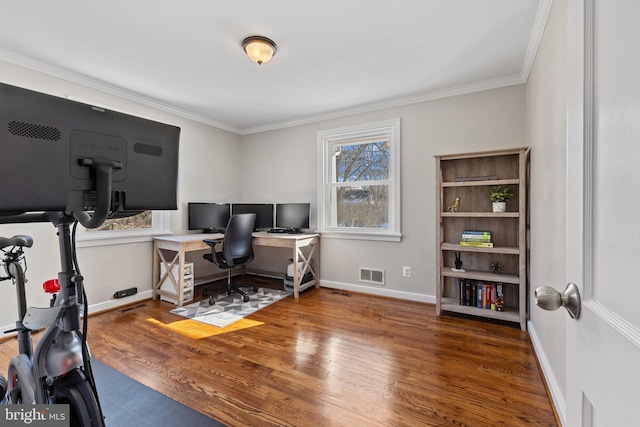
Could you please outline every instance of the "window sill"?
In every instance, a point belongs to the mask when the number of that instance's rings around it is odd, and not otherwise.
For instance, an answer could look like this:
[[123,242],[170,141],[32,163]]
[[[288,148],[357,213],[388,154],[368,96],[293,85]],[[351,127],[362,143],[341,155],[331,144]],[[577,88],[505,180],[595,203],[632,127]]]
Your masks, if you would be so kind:
[[76,236],[76,247],[80,248],[89,247],[126,244],[146,242],[151,242],[155,236],[166,235],[171,233],[148,230],[146,231],[114,232],[85,232]]
[[320,236],[324,239],[325,238],[345,239],[354,240],[380,241],[395,242],[400,242],[402,238],[402,234],[396,233],[387,233],[383,234],[379,233],[359,232],[355,231],[330,231],[322,231]]

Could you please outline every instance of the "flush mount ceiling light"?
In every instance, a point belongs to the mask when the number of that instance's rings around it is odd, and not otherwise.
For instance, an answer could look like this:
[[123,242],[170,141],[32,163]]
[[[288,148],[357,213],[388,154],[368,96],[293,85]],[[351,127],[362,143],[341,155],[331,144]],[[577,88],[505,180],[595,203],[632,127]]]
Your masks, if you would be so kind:
[[260,65],[269,61],[275,54],[277,50],[276,44],[268,38],[261,36],[251,36],[244,39],[242,43],[242,47],[250,59]]

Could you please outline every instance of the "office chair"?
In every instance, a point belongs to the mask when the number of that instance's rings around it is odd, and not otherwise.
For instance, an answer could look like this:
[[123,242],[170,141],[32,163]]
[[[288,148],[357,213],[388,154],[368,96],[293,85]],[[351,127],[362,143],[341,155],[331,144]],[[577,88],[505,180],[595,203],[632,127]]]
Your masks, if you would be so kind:
[[[251,262],[254,257],[252,242],[253,236],[252,236],[256,215],[254,212],[249,214],[240,214],[232,215],[228,223],[223,239],[210,240],[206,239],[203,241],[211,247],[211,253],[203,255],[203,258],[217,265],[219,268],[227,270],[227,286],[209,297],[209,305],[214,305],[216,296],[225,290],[229,296],[234,292],[243,296],[243,302],[249,302],[249,295],[231,282],[231,270],[237,266],[243,266]],[[203,290],[203,296],[207,296],[211,287],[205,287]],[[222,251],[216,251],[216,245],[222,243]],[[256,292],[258,288],[253,286],[251,291]]]

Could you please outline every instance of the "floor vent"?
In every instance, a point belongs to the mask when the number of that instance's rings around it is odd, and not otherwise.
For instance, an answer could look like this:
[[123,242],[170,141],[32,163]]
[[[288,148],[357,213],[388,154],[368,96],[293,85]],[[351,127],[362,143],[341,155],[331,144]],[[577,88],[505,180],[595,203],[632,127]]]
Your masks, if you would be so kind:
[[134,306],[130,306],[125,308],[119,311],[123,312],[127,312],[138,308],[144,307],[147,305],[145,304],[141,304]]
[[360,273],[359,278],[360,282],[369,283],[379,285],[384,285],[384,269],[380,269],[365,267],[360,267]]
[[336,295],[344,296],[346,297],[350,297],[353,295],[347,292],[333,291],[335,292],[331,292],[331,294]]

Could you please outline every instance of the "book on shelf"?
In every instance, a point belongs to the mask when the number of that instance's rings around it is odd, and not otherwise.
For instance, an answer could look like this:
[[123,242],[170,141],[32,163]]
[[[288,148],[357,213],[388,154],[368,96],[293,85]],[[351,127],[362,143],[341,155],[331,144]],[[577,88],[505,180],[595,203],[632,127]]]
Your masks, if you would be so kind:
[[481,309],[496,311],[503,311],[504,293],[505,286],[501,283],[484,282],[479,280],[467,279],[459,279],[459,305],[475,307]]
[[488,242],[466,241],[465,241],[460,241],[460,246],[471,247],[479,247],[492,248],[494,243]]
[[503,284],[497,282],[496,287],[496,299],[495,303],[496,311],[503,311],[504,297],[504,289]]
[[481,231],[467,230],[463,230],[462,233],[462,235],[475,236],[491,237],[491,231]]
[[470,237],[466,237],[463,235],[461,239],[461,241],[470,242],[489,243],[491,243],[491,238],[480,238]]

